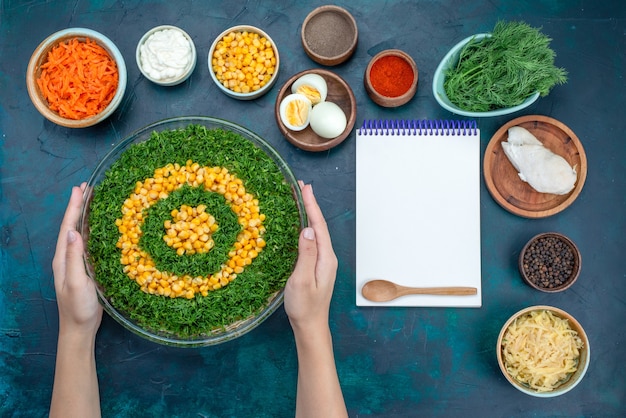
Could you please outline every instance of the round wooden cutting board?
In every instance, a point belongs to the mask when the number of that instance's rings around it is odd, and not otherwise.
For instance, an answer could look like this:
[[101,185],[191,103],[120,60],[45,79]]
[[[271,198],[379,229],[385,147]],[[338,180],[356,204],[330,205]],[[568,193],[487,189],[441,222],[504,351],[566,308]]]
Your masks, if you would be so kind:
[[[587,161],[585,152],[580,141],[571,129],[562,123],[550,117],[538,115],[529,115],[514,119],[502,126],[493,136],[487,146],[484,158],[484,176],[487,188],[497,203],[510,212],[526,218],[541,218],[550,216],[560,212],[572,204],[582,190],[587,175]],[[525,128],[554,153],[563,157],[577,171],[577,179],[574,189],[566,195],[559,195],[537,192],[527,183],[521,180],[517,171],[508,159],[501,145],[508,137],[508,128],[518,126]]]

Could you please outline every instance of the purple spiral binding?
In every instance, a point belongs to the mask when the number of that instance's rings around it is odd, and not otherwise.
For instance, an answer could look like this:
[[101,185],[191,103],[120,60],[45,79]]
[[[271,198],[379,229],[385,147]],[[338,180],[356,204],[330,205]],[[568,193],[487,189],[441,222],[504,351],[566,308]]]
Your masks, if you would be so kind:
[[475,135],[477,132],[477,124],[475,120],[380,120],[366,119],[358,130],[359,135],[371,135],[375,136],[380,135],[443,135],[447,136],[462,135],[460,136]]

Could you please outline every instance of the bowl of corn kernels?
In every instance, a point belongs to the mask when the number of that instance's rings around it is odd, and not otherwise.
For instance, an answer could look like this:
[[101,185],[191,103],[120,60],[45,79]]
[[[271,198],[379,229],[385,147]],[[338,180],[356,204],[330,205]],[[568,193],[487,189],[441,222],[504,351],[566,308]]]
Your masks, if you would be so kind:
[[208,66],[211,77],[221,91],[231,97],[241,100],[251,100],[260,97],[269,91],[275,83],[278,75],[280,61],[277,47],[269,35],[257,27],[246,25],[238,25],[225,30],[215,39],[210,48],[208,56]]

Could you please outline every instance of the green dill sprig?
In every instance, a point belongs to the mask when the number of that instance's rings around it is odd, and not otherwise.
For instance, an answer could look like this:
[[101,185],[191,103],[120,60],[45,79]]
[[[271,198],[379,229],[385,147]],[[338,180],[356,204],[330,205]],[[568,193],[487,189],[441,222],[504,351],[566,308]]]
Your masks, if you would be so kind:
[[519,105],[534,93],[539,92],[541,96],[546,96],[555,85],[565,83],[567,79],[567,71],[554,65],[555,53],[549,46],[551,39],[536,29],[523,22],[508,22],[498,21],[490,37],[477,40],[471,40],[461,51],[457,66],[449,68],[445,75],[444,88],[451,102],[464,110],[482,112]]

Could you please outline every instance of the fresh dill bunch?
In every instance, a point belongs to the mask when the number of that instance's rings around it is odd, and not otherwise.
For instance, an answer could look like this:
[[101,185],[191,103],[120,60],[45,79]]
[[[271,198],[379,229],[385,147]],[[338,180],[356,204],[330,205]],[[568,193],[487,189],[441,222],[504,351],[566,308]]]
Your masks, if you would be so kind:
[[510,22],[498,21],[490,37],[479,40],[473,39],[461,50],[457,65],[448,69],[445,75],[444,88],[450,101],[464,110],[482,112],[519,105],[530,96],[538,91],[541,96],[546,96],[555,85],[567,82],[567,71],[554,65],[555,53],[549,46],[551,39],[534,28],[523,22]]

